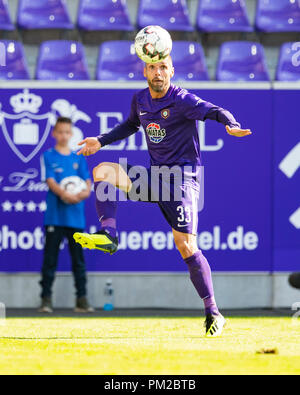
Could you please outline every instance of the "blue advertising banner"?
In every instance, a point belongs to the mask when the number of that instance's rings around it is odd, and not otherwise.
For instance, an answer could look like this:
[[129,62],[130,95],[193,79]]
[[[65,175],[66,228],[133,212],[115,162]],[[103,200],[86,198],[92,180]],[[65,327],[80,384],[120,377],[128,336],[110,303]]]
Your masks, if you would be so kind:
[[300,132],[299,113],[300,91],[296,90],[290,91],[285,91],[279,90],[274,92],[274,200],[274,271],[300,271]]
[[[204,208],[199,214],[198,242],[214,271],[259,271],[268,272],[272,270],[272,232],[271,225],[272,209],[271,200],[273,111],[272,106],[272,90],[204,90],[194,92],[204,99],[210,101],[231,111],[244,128],[249,128],[254,132],[251,136],[241,139],[229,136],[222,125],[212,121],[199,122],[199,131],[205,175]],[[0,272],[40,272],[43,255],[43,215],[46,209],[45,199],[47,188],[41,181],[40,155],[55,144],[50,132],[56,116],[70,116],[74,124],[73,149],[82,138],[107,132],[128,116],[134,89],[6,89],[1,91],[0,108],[0,153],[1,169],[0,174]],[[156,204],[128,202],[119,202],[118,219],[120,243],[120,250],[111,257],[97,251],[85,251],[88,271],[185,271],[186,267],[174,244],[171,230]],[[87,159],[90,170],[101,161],[119,162],[120,158],[126,158],[129,164],[149,165],[149,159],[143,130],[125,140],[104,148],[96,155]],[[86,202],[87,231],[95,231],[98,223],[94,207],[94,194]],[[59,270],[66,271],[71,268],[66,243],[60,253]]]

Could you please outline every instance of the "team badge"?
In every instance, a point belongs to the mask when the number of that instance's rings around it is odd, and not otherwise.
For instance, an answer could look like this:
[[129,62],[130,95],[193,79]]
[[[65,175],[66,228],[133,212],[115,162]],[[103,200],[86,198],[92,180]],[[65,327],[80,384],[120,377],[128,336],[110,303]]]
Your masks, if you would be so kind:
[[169,109],[165,109],[161,111],[161,114],[164,119],[167,119],[168,118],[170,114],[170,110]]
[[165,138],[166,134],[166,133],[165,129],[161,129],[159,124],[153,123],[151,123],[147,126],[146,131],[151,142],[155,143],[159,143]]

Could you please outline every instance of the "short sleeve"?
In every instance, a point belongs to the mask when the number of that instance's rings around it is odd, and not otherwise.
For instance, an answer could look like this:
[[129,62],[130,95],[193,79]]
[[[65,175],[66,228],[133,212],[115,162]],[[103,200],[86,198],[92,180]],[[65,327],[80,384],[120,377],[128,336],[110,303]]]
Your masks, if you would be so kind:
[[52,168],[50,159],[46,152],[43,154],[42,154],[40,158],[41,170],[41,179],[44,183],[48,178],[54,178],[55,180],[55,174],[53,168]]
[[89,168],[88,170],[88,165],[86,159],[82,156],[80,156],[79,171],[79,175],[82,179],[86,181],[87,180],[91,178],[90,175]]

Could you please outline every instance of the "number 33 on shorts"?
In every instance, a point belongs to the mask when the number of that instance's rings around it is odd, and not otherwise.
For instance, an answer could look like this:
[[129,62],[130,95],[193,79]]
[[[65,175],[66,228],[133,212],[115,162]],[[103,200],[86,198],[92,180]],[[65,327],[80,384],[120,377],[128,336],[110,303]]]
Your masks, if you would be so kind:
[[191,222],[192,221],[192,217],[191,208],[187,206],[187,208],[181,205],[177,207],[177,211],[179,214],[179,216],[177,218],[178,222],[178,226],[181,227],[185,226]]

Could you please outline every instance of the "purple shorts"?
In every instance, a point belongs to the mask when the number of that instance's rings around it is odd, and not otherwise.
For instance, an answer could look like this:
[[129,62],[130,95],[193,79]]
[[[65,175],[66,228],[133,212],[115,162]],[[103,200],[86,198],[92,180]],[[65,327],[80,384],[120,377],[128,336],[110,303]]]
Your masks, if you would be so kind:
[[127,195],[128,200],[157,203],[170,226],[177,231],[189,234],[197,234],[198,222],[199,203],[200,193],[199,172],[182,170],[177,172],[171,172],[167,166],[161,167],[153,167],[146,169],[140,166],[133,166],[127,165],[126,171],[133,184],[131,190]]

